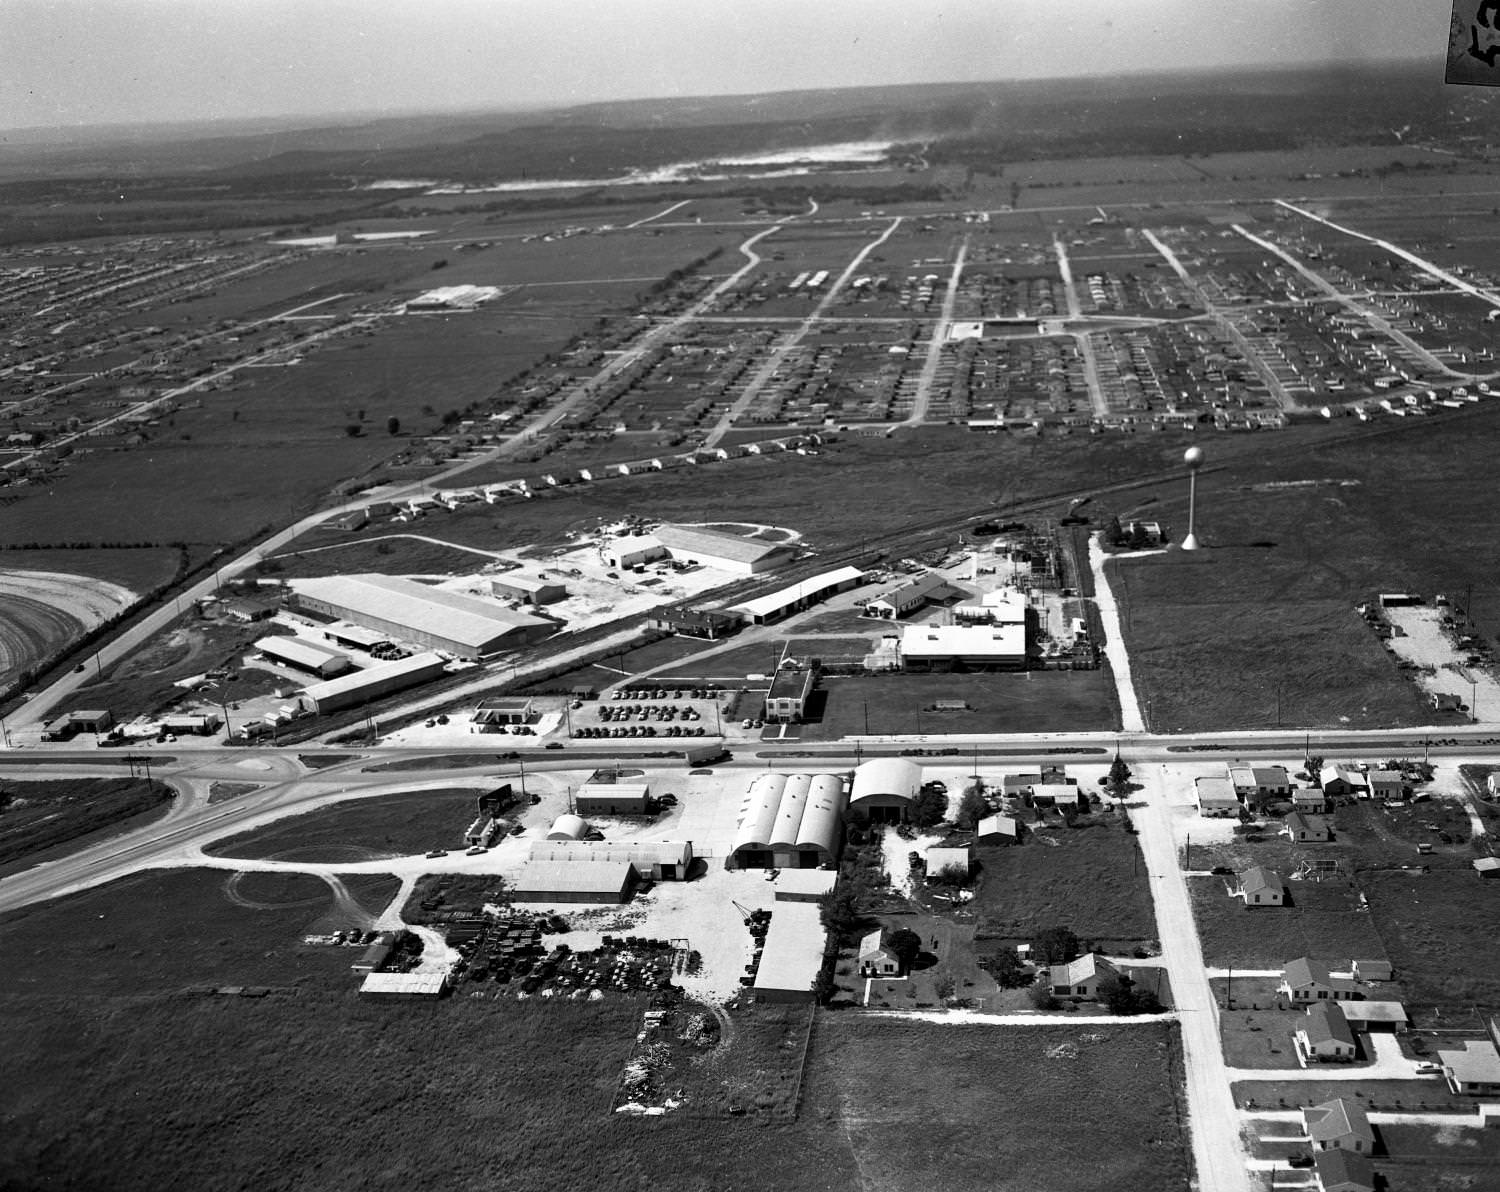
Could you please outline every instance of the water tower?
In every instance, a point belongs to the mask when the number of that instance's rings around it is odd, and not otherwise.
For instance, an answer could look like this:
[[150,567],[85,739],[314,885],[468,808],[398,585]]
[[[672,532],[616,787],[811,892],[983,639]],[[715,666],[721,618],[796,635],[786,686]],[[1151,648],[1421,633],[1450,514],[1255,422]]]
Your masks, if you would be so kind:
[[1200,447],[1192,446],[1184,453],[1184,462],[1189,472],[1190,487],[1189,492],[1189,509],[1188,532],[1182,544],[1182,550],[1195,550],[1200,548],[1195,532],[1196,476],[1204,461],[1204,453]]

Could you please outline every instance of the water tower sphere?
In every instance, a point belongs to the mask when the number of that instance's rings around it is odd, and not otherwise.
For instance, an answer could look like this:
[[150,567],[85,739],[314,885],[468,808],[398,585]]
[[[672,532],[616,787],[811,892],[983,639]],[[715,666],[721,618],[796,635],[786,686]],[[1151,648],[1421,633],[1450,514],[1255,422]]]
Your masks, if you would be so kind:
[[1200,467],[1204,459],[1204,455],[1203,450],[1199,447],[1196,446],[1188,448],[1184,455],[1184,462],[1189,469],[1195,470]]

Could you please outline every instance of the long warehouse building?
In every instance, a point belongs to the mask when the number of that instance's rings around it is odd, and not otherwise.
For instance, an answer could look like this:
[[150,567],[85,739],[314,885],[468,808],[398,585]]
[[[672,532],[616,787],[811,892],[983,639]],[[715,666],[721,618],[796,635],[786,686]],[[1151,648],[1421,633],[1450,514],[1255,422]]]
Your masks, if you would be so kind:
[[559,629],[556,622],[505,608],[498,603],[437,589],[398,577],[368,574],[291,581],[300,609],[353,623],[431,650],[442,650],[464,659],[476,659],[504,649],[544,639]]
[[442,656],[434,652],[427,652],[354,672],[305,688],[300,697],[315,713],[324,714],[359,705],[430,680],[444,673],[447,663]]

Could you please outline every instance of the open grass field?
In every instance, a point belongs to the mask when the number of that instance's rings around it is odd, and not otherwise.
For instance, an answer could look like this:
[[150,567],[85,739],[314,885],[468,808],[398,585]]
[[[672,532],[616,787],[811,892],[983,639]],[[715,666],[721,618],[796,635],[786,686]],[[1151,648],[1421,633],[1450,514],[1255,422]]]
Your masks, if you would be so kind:
[[1359,910],[1359,888],[1342,881],[1291,883],[1293,906],[1247,909],[1242,901],[1225,895],[1225,883],[1233,878],[1197,877],[1187,879],[1206,966],[1257,969],[1278,968],[1301,955],[1314,956],[1341,968],[1353,959],[1385,959],[1386,951],[1379,928],[1369,912]]
[[40,781],[0,781],[0,876],[72,852],[88,840],[99,839],[128,827],[142,826],[164,811],[176,793],[163,783],[134,778],[77,778]]
[[1077,819],[1077,828],[1039,831],[1020,846],[977,849],[976,856],[981,872],[976,897],[970,905],[977,919],[977,937],[1028,941],[1049,926],[1070,927],[1087,948],[1095,943],[1126,946],[1156,939],[1154,907],[1135,838],[1125,832],[1121,815],[1101,815]]
[[[351,957],[346,949],[304,946],[301,936],[337,908],[329,886],[315,877],[296,874],[235,874],[217,870],[176,869],[144,872],[91,890],[0,916],[0,945],[9,959],[6,993],[56,999],[64,991],[71,996],[122,999],[161,995],[199,984],[267,985],[343,989]],[[397,890],[394,878],[361,876],[347,878],[344,889],[367,912],[378,913]]]
[[[803,728],[806,739],[830,739],[859,734],[944,734],[1103,730],[1119,727],[1118,698],[1108,669],[1089,671],[1035,671],[1016,674],[1005,673],[824,676],[820,686],[828,694],[820,723]],[[928,712],[939,701],[964,700],[969,710]]]
[[946,1188],[958,1192],[1008,1192],[1044,1188],[1052,1192],[1099,1192],[1117,1188],[1187,1189],[1191,1176],[1191,1161],[1173,1090],[1182,1077],[1175,1025],[1031,1027],[957,1026],[832,1014],[819,1019],[804,1114],[857,1153],[865,1188]]
[[6,547],[0,550],[0,570],[48,571],[82,575],[120,585],[138,593],[145,592],[172,579],[178,569],[179,551],[169,548],[134,548],[88,549]]
[[[1206,472],[1200,477],[1197,531],[1207,549],[1190,556],[1174,551],[1110,564],[1137,688],[1152,728],[1165,731],[1276,726],[1278,707],[1282,726],[1371,727],[1430,723],[1432,717],[1419,692],[1352,609],[1377,592],[1398,589],[1426,593],[1459,591],[1500,564],[1500,547],[1484,529],[1500,518],[1500,496],[1478,489],[1454,500],[1453,478],[1482,467],[1484,445],[1500,420],[1496,407],[1484,406],[1422,424],[1352,433],[1344,441],[1282,452]],[[1140,508],[1154,495],[1152,516],[1173,525],[1184,525],[1186,492],[1175,486],[1140,492]],[[1481,632],[1492,637],[1499,627],[1500,601],[1493,608],[1475,601]],[[1219,447],[1208,447],[1211,465]]]
[[452,575],[477,572],[494,560],[492,554],[446,545],[417,533],[402,532],[399,527],[380,536],[367,537],[346,543],[332,542],[323,547],[310,546],[311,539],[302,540],[305,549],[275,556],[262,570],[279,579],[301,578],[366,573],[397,575],[433,574]]
[[1466,1010],[1475,1005],[1500,1006],[1500,955],[1486,943],[1500,910],[1500,883],[1486,882],[1460,870],[1435,870],[1427,875],[1390,872],[1366,875],[1362,883],[1409,1008],[1415,1016],[1425,1016],[1433,1011]]
[[212,844],[205,851],[215,856],[320,862],[337,862],[409,855],[438,847],[459,848],[465,830],[473,820],[477,795],[488,789],[475,786],[416,791],[381,797],[350,800]]

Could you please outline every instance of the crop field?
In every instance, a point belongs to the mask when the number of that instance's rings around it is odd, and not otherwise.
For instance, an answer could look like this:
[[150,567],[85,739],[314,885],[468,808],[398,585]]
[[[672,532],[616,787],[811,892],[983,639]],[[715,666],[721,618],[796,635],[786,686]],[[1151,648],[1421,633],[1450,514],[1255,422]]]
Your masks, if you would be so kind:
[[1500,889],[1464,870],[1436,870],[1427,874],[1390,872],[1366,875],[1361,881],[1371,906],[1371,914],[1387,946],[1400,985],[1413,1012],[1466,1010],[1475,1005],[1492,1006],[1500,1002],[1500,957],[1492,947],[1480,945],[1500,911]]
[[177,571],[180,551],[169,548],[135,548],[89,549],[7,547],[0,550],[0,571],[13,570],[47,571],[81,575],[126,587],[135,592],[145,592],[171,580]]
[[1191,1176],[1191,1160],[1173,1089],[1182,1077],[1175,1025],[1006,1027],[958,1026],[829,1014],[819,1019],[803,1116],[845,1142],[858,1155],[864,1186],[1012,1192],[1043,1187],[1052,1192],[1099,1192],[1118,1188],[1187,1189]]
[[[1482,489],[1452,501],[1451,476],[1480,465],[1485,437],[1498,420],[1494,408],[1478,407],[1470,414],[1402,428],[1402,433],[1367,432],[1315,450],[1286,452],[1250,468],[1235,464],[1203,475],[1199,487],[1198,532],[1207,549],[1190,556],[1175,552],[1110,564],[1137,687],[1152,727],[1162,731],[1275,726],[1279,698],[1280,724],[1315,727],[1378,727],[1431,723],[1421,693],[1353,612],[1355,604],[1392,588],[1427,593],[1458,590],[1500,563],[1494,538],[1482,528],[1500,519],[1500,499]],[[1153,516],[1178,527],[1185,524],[1185,495],[1162,489]],[[1485,620],[1500,608],[1475,604],[1482,634],[1492,636],[1500,624]]]
[[1298,956],[1314,956],[1340,967],[1353,959],[1385,959],[1387,953],[1380,928],[1369,912],[1360,910],[1357,889],[1344,882],[1292,882],[1292,906],[1247,909],[1242,900],[1227,896],[1224,883],[1234,878],[1197,877],[1187,879],[1206,966],[1248,969],[1277,969]]
[[71,852],[88,843],[128,828],[143,826],[164,810],[176,792],[164,784],[136,778],[81,778],[31,781],[6,781],[0,791],[0,874],[6,874]]
[[1122,815],[1079,817],[1074,828],[1042,829],[1020,846],[975,850],[981,878],[971,907],[976,917],[976,938],[1028,941],[1050,926],[1069,927],[1088,948],[1095,943],[1129,946],[1156,939],[1154,907],[1135,838],[1125,832]]
[[409,855],[439,847],[461,847],[463,833],[475,817],[476,797],[489,787],[452,787],[346,801],[214,843],[204,851],[215,856],[314,862],[341,862]]

